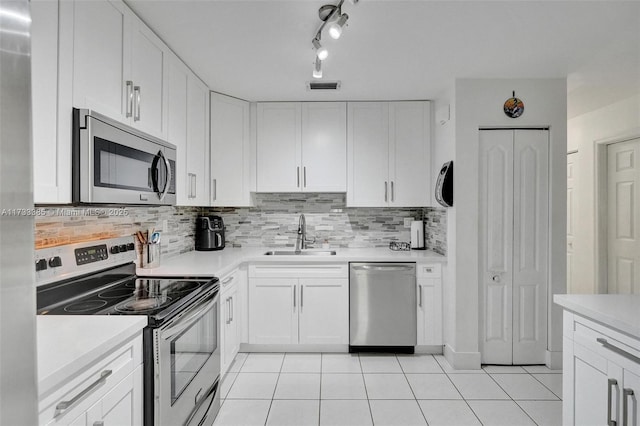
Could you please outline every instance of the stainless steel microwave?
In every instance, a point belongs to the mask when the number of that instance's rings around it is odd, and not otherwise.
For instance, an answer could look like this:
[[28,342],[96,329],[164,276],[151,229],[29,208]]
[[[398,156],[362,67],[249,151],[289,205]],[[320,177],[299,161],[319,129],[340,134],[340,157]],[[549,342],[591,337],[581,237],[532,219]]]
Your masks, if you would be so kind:
[[72,168],[72,201],[77,204],[99,203],[118,204],[174,205],[176,201],[175,189],[176,163],[176,146],[117,122],[93,111],[84,109],[73,109]]

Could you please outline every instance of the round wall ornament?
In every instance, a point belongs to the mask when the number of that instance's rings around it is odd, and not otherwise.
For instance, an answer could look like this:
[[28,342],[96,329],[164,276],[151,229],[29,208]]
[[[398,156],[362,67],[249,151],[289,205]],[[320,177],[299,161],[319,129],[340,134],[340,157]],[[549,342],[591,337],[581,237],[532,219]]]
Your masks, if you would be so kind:
[[522,115],[524,111],[524,102],[520,99],[515,96],[515,90],[513,96],[505,101],[504,106],[504,112],[508,117],[512,118],[516,118]]

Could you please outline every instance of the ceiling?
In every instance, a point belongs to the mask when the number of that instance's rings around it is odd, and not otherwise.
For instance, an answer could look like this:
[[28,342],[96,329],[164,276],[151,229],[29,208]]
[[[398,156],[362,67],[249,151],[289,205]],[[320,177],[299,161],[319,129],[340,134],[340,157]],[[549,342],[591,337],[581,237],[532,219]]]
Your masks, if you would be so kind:
[[331,53],[323,65],[324,81],[341,80],[341,91],[329,93],[308,92],[306,82],[310,81],[315,57],[311,41],[321,22],[317,14],[318,8],[329,1],[299,0],[278,1],[268,0],[126,0],[136,13],[214,90],[251,101],[283,100],[352,100],[433,99],[459,78],[568,78],[569,96],[574,99],[574,105],[569,104],[570,115],[591,108],[590,103],[602,104],[640,91],[640,1],[436,1],[362,0],[355,5],[347,0],[342,8],[350,18],[341,38],[336,41],[325,34],[322,40]]

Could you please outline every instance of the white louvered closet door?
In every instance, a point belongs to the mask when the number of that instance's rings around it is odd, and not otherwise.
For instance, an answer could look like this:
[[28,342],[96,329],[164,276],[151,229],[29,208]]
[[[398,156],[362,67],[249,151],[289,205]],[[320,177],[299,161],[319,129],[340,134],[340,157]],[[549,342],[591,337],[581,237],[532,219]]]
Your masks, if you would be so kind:
[[480,296],[480,342],[483,364],[536,364],[545,362],[547,342],[548,241],[548,132],[544,130],[481,130],[480,135],[480,220],[479,224]]

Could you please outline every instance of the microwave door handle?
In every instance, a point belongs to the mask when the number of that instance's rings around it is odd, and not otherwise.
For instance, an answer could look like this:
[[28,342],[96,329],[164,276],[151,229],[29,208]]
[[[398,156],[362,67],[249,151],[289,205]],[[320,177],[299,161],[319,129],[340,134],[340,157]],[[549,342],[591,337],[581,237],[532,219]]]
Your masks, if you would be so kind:
[[[156,158],[154,161],[154,174],[155,178],[154,187],[154,191],[156,191],[161,202],[164,199],[169,189],[171,179],[172,175],[170,164],[168,160],[164,155],[161,149],[156,156]],[[159,188],[158,169],[159,158],[165,167],[166,173],[166,178],[164,186],[162,192]]]

